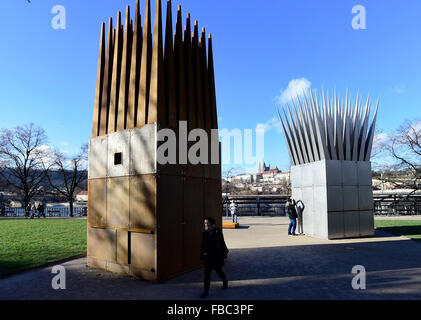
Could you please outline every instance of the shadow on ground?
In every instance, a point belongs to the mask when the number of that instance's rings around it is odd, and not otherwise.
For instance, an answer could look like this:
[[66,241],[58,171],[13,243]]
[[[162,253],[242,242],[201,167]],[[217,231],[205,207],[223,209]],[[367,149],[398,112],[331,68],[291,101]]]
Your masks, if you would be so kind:
[[[417,235],[421,235],[421,226],[419,225],[417,226],[402,226],[398,227],[392,226],[387,226],[379,228],[380,229],[388,233],[390,233],[396,235],[408,236],[408,237]],[[416,241],[421,241],[421,239],[412,239]]]
[[[375,234],[382,239],[344,243],[332,241],[326,244],[321,244],[231,249],[224,268],[230,281],[230,288],[226,291],[220,290],[221,282],[213,272],[210,299],[315,299],[319,300],[332,299],[421,299],[421,244],[408,240],[397,240],[378,230]],[[203,271],[199,269],[182,275],[161,284],[155,284],[86,267],[86,258],[62,263],[66,268],[66,290],[52,290],[51,281],[54,276],[51,272],[51,267],[34,270],[0,280],[0,299],[175,299],[179,300],[190,299],[197,299],[202,290]],[[354,290],[350,284],[354,276],[351,271],[355,265],[363,265],[367,271],[366,290]]]

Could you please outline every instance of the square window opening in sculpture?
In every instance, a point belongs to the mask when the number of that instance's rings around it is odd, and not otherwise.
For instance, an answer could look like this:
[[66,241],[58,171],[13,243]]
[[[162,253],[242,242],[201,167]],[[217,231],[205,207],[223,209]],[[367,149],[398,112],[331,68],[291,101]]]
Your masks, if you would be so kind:
[[114,156],[114,165],[122,165],[122,154],[120,151],[119,153],[115,153]]

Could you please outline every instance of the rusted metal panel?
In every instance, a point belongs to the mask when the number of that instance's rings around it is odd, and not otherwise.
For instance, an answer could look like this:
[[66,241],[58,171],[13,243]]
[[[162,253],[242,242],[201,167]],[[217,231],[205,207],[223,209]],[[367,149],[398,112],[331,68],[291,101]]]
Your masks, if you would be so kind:
[[203,213],[204,209],[203,196],[203,184],[202,179],[196,178],[186,177],[184,181],[185,182],[184,189],[184,211],[183,234],[183,254],[185,271],[201,265],[199,260],[203,225]]
[[[182,175],[182,166],[179,161],[180,157],[180,147],[174,147],[175,150],[171,150],[171,147],[168,147],[170,142],[165,137],[166,141],[157,141],[158,148],[157,146],[157,172],[161,175]],[[175,135],[176,141],[176,146],[177,146],[179,140],[179,136],[178,131]],[[175,159],[169,154],[175,151],[174,153]],[[163,163],[162,160],[166,160],[170,163]],[[164,137],[160,138],[163,139]]]
[[90,139],[89,146],[89,159],[88,178],[91,179],[105,178],[107,175],[107,163],[108,155],[107,157],[108,147],[108,136],[104,136],[102,137],[98,137]]
[[150,234],[130,232],[130,262],[133,267],[150,271],[156,271],[156,255],[155,234]]
[[211,179],[207,179],[204,183],[205,190],[204,191],[204,217],[210,217],[214,218],[218,227],[222,228],[222,212],[221,189],[221,184],[219,180]]
[[156,272],[154,272],[138,268],[134,267],[135,266],[130,266],[130,275],[135,276],[133,277],[139,278],[150,281],[155,282],[157,282],[158,278],[157,277]]
[[[207,159],[207,163],[203,164],[203,177],[207,178],[211,178],[212,176],[212,168],[213,170],[211,163],[211,143],[210,134],[208,135],[207,144],[207,151],[208,155]],[[210,133],[210,128],[209,131]]]
[[116,230],[112,229],[107,229],[88,227],[88,256],[99,259],[111,262],[116,262]]
[[87,265],[91,267],[103,269],[105,270],[106,268],[106,261],[104,260],[99,259],[88,256],[87,259]]
[[130,269],[128,265],[124,265],[116,263],[108,262],[106,262],[106,270],[114,273],[123,274],[128,274],[130,271]]
[[119,264],[123,264],[128,265],[129,263],[129,232],[126,230],[117,230],[117,263]]
[[[222,163],[221,158],[221,143],[218,141],[216,141],[215,144],[215,148],[219,148],[218,159],[219,157],[219,162],[211,164],[211,173],[210,177],[214,179],[218,179],[221,183],[222,172],[221,163]],[[217,138],[212,138],[215,139],[219,139]]]
[[156,160],[157,144],[157,124],[151,124],[149,125],[145,125],[140,129],[135,129],[131,130],[130,147],[130,175],[151,174],[156,173],[157,169],[156,166],[157,158]]
[[[126,130],[127,131],[118,132],[108,135],[108,142],[107,177],[118,177],[125,176],[129,175],[130,169],[130,148],[131,132]],[[116,162],[118,153],[120,162]]]
[[111,178],[107,179],[107,226],[125,227],[129,227],[129,177],[121,177],[117,178]]
[[143,228],[154,231],[155,230],[156,214],[156,179],[155,175],[141,175],[139,176],[131,176],[130,179],[130,226],[132,227]]
[[179,176],[174,176],[160,175],[158,178],[158,213],[157,218],[158,232],[157,236],[158,252],[158,268],[157,270],[159,278],[167,278],[183,271],[183,182],[183,177]]
[[106,197],[107,199],[106,179],[99,179],[95,180],[88,180],[88,220],[89,224],[100,225],[105,225],[106,221]]
[[[185,176],[190,177],[195,177],[200,178],[204,176],[204,168],[202,164],[197,164],[195,165],[190,163],[190,161],[188,161],[188,163],[185,167]],[[194,142],[188,141],[187,146],[189,151],[191,148],[196,142]]]

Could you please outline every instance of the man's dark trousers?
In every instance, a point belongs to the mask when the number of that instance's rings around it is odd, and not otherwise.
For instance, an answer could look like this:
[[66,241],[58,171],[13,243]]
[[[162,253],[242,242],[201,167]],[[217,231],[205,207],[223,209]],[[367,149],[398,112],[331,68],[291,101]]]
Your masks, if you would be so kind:
[[205,265],[204,267],[205,271],[204,282],[204,287],[205,291],[209,291],[210,285],[211,271],[214,270],[220,278],[224,281],[226,281],[226,276],[224,272],[222,270],[222,265],[220,266],[216,266],[214,267]]
[[[288,233],[289,235],[292,234],[295,235],[296,225],[296,218],[292,219],[290,219],[290,225],[289,223]],[[291,229],[292,229],[292,233],[291,234]]]

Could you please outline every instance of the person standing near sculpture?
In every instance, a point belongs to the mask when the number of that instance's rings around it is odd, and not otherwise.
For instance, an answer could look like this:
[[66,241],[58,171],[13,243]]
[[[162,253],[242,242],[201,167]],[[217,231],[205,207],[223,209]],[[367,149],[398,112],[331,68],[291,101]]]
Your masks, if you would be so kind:
[[232,222],[234,223],[238,223],[237,210],[237,205],[235,201],[233,199],[230,204],[230,210],[232,218]]
[[303,212],[305,207],[302,201],[300,200],[295,203],[295,205],[297,213],[297,230],[299,235],[303,235],[304,234],[303,227]]
[[295,206],[296,204],[294,199],[291,198],[287,200],[286,207],[286,213],[287,213],[290,220],[290,222],[288,230],[288,235],[296,235],[295,233],[297,222],[297,216],[298,218],[297,212]]
[[204,290],[200,297],[203,298],[207,297],[209,293],[211,273],[214,269],[223,282],[223,286],[222,289],[228,289],[228,281],[225,274],[222,270],[222,267],[226,258],[227,258],[228,250],[225,243],[222,230],[215,226],[215,220],[210,217],[204,219],[204,228],[202,232],[202,244],[201,248],[200,259],[203,263],[204,269]]

